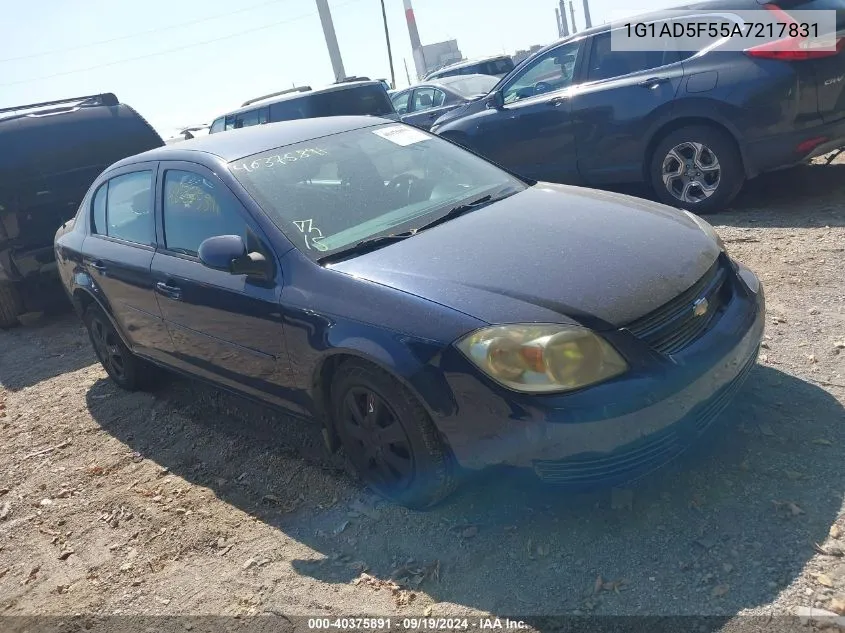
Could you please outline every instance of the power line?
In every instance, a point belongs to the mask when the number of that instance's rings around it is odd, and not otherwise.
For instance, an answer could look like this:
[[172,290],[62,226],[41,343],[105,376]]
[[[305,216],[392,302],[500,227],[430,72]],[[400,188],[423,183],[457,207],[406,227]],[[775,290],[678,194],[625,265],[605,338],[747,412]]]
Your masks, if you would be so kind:
[[[150,58],[181,51],[217,42],[264,30],[310,17],[318,15],[316,11],[296,17],[263,25],[258,27],[207,40],[131,58],[126,58],[85,68],[66,71],[38,77],[0,84],[0,87],[4,87],[29,83],[85,72]],[[337,8],[361,2],[363,0],[352,0],[335,6]]]
[[160,32],[184,27],[211,21],[237,14],[246,12],[274,4],[287,1],[288,0],[269,0],[269,1],[219,14],[177,24],[148,30],[99,41],[85,43],[71,47],[60,49],[56,49],[20,56],[0,59],[0,63],[30,59],[88,48]]

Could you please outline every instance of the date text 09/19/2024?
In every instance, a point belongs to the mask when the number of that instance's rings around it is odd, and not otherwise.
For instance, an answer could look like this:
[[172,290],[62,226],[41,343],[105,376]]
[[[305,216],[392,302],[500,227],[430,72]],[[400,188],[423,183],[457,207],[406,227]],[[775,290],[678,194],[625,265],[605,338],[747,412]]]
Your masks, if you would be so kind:
[[442,631],[492,630],[505,629],[518,630],[530,628],[524,621],[505,618],[432,618],[428,617],[418,618],[411,617],[399,619],[385,618],[309,618],[307,625],[310,630],[354,630],[371,631],[390,630],[394,625],[408,631]]

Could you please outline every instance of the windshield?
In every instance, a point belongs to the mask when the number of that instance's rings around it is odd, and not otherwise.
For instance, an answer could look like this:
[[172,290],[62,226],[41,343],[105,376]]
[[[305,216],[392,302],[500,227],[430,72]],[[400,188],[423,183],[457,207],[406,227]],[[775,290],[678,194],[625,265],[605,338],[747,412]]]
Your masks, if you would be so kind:
[[442,139],[407,125],[388,124],[349,131],[256,154],[230,163],[229,168],[277,226],[301,250],[314,260],[341,251],[365,239],[419,228],[459,205],[507,188],[518,192],[526,187],[524,183],[484,160]]
[[453,91],[466,98],[482,94],[486,94],[490,92],[494,86],[498,83],[499,79],[495,77],[482,75],[455,78],[454,81],[450,78],[443,81],[443,84]]

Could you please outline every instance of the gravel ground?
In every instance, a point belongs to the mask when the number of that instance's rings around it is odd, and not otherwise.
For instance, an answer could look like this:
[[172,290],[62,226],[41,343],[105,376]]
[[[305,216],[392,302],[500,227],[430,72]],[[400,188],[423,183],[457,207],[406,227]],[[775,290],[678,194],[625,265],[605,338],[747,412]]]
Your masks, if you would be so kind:
[[845,164],[808,167],[766,176],[750,184],[730,212],[710,217],[733,254],[759,273],[766,286],[769,312],[765,348],[755,369],[706,450],[683,459],[628,490],[571,497],[512,473],[495,472],[466,486],[442,506],[423,514],[378,502],[323,457],[315,427],[175,376],[153,393],[126,393],[113,386],[95,360],[82,325],[70,314],[0,334],[0,614],[258,614],[345,615],[572,614],[786,614],[803,605],[845,611],[845,517],[843,513],[845,422]]

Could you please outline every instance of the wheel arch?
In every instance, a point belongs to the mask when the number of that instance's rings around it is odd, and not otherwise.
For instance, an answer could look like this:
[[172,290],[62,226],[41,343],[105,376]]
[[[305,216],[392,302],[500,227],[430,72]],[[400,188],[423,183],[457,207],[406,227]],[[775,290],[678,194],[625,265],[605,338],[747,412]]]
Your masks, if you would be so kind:
[[107,317],[125,346],[131,351],[133,347],[129,344],[128,339],[119,324],[114,318],[109,308],[100,297],[90,288],[84,285],[77,285],[73,290],[71,296],[71,301],[75,311],[82,318],[89,307],[93,304],[100,308]]
[[729,124],[707,116],[691,115],[677,118],[662,125],[653,133],[647,145],[643,162],[643,170],[642,177],[644,182],[651,182],[649,173],[654,153],[658,145],[670,134],[682,128],[695,126],[708,127],[718,130],[726,135],[734,144],[741,162],[747,179],[754,175],[749,173],[748,162],[744,153],[742,144],[738,141],[738,135]]
[[[333,349],[322,357],[311,373],[310,389],[313,406],[317,419],[323,423],[328,434],[327,442],[331,450],[336,450],[338,442],[331,412],[331,386],[338,372],[345,363],[356,362],[367,364],[388,374],[408,390],[428,414],[435,426],[438,418],[454,410],[455,402],[449,389],[447,403],[442,396],[438,397],[436,389],[446,386],[445,378],[438,386],[431,379],[431,373],[422,362],[416,361],[417,368],[405,366],[406,370],[410,370],[411,378],[397,370],[396,359],[383,348],[373,344],[369,348],[347,346]],[[446,437],[440,432],[441,439],[448,445]],[[412,360],[409,353],[404,360]]]

